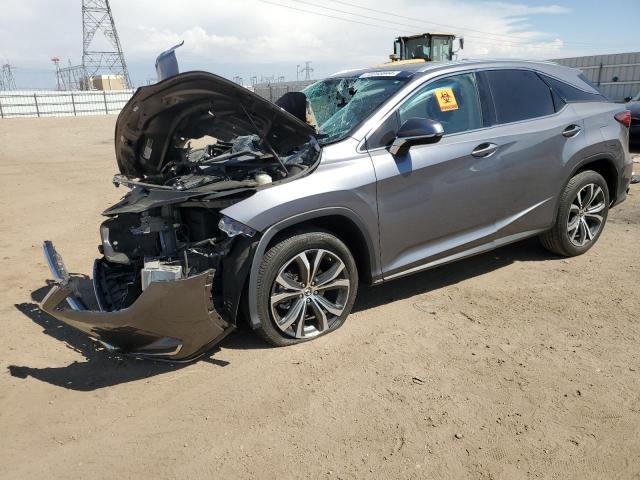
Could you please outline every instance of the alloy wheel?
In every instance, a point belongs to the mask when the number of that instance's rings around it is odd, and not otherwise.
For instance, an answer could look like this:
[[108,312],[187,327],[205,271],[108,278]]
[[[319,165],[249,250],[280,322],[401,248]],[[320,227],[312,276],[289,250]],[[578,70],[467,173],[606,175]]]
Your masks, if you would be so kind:
[[576,246],[583,247],[589,243],[596,237],[602,226],[603,222],[603,218],[602,213],[606,206],[606,201],[604,193],[601,187],[593,183],[589,183],[579,190],[570,207],[567,222],[567,232],[569,240]]
[[344,311],[351,285],[345,263],[333,252],[323,249],[309,249],[298,254],[286,262],[279,271],[272,285],[270,299],[270,309],[275,324],[284,334],[296,338],[307,338],[315,336],[335,326]]

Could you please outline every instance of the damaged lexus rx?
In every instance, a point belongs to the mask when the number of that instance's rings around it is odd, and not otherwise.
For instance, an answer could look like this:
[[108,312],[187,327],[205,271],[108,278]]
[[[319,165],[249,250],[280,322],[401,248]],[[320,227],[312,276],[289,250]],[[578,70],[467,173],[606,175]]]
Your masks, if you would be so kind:
[[57,282],[41,304],[44,311],[94,338],[109,349],[139,357],[184,361],[196,358],[234,329],[242,316],[266,340],[277,347],[305,341],[340,328],[353,307],[359,280],[374,285],[536,235],[555,254],[570,256],[587,252],[602,232],[609,208],[625,199],[631,175],[626,113],[605,98],[575,70],[551,64],[516,61],[468,61],[387,66],[342,72],[309,86],[304,92],[287,94],[274,104],[235,83],[206,72],[186,72],[138,89],[118,116],[115,134],[115,154],[119,171],[112,181],[128,190],[122,199],[104,212],[98,258],[92,271],[96,308],[89,308],[50,241],[44,244],[45,254]]

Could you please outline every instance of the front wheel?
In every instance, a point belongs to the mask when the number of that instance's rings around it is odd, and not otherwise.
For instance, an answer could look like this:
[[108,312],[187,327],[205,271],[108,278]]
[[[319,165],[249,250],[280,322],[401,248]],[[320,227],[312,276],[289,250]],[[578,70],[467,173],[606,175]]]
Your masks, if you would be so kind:
[[256,332],[274,346],[284,346],[306,341],[339,328],[344,322],[352,309],[358,285],[358,275],[355,262],[349,250],[343,242],[329,232],[318,231],[294,234],[271,247],[264,257],[258,273],[257,284],[258,315],[260,322]]
[[587,170],[577,174],[569,181],[562,194],[556,218],[556,222],[551,230],[541,235],[541,241],[544,247],[554,253],[564,256],[575,256],[584,253],[594,245],[602,232],[607,219],[609,207],[609,193],[607,184],[603,177],[595,171]]

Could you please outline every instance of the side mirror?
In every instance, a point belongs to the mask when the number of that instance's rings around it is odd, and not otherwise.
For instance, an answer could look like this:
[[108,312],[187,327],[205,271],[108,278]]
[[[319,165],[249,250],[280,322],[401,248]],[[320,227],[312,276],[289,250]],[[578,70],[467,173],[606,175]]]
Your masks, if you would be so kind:
[[413,118],[404,122],[397,133],[396,138],[393,142],[389,150],[392,155],[398,155],[406,153],[412,145],[424,145],[438,142],[442,138],[444,131],[442,124],[434,120],[418,118]]
[[624,97],[624,102],[627,103],[631,101],[632,99],[632,97],[628,96],[626,97]]

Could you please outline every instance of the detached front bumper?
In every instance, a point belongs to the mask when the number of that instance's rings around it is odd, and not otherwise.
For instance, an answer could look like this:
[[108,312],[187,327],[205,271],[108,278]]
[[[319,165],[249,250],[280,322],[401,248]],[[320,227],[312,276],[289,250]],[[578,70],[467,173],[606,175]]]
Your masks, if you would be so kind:
[[[43,301],[41,307],[46,313],[94,338],[110,350],[139,357],[177,361],[187,361],[195,359],[226,336],[234,328],[214,310],[211,293],[214,270],[208,270],[193,276],[174,281],[152,282],[130,307],[116,311],[93,311],[87,310],[74,285],[74,281],[68,274],[60,257],[51,243],[47,240],[42,247],[56,282]],[[63,306],[65,300],[69,308]]]

